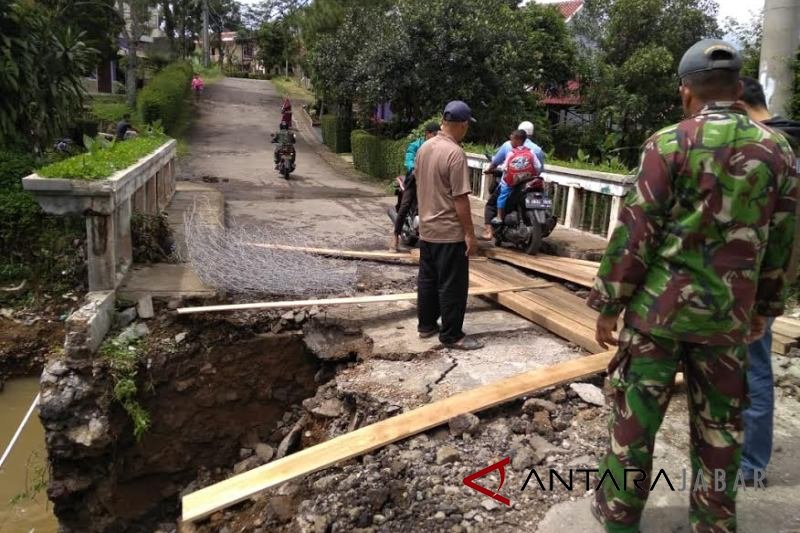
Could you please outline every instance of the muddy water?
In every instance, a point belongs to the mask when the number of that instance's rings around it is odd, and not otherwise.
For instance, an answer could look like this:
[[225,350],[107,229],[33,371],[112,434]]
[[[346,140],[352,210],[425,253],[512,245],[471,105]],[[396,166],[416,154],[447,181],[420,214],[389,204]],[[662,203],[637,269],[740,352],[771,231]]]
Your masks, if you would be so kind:
[[[57,531],[57,522],[47,499],[44,488],[35,490],[40,481],[46,480],[46,460],[44,440],[44,430],[35,411],[30,418],[16,445],[0,471],[0,533],[48,533]],[[11,379],[0,394],[0,454],[2,454],[39,390],[38,378]],[[30,497],[24,497],[26,492],[31,493]],[[12,499],[21,500],[12,504]]]

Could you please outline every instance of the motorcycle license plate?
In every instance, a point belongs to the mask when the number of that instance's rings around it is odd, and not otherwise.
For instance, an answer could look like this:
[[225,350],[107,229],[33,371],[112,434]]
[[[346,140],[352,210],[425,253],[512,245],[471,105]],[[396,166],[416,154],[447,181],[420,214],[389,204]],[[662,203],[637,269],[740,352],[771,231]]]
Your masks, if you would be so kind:
[[540,197],[526,196],[525,201],[525,207],[533,209],[547,209],[551,208],[552,204],[551,199],[544,197]]

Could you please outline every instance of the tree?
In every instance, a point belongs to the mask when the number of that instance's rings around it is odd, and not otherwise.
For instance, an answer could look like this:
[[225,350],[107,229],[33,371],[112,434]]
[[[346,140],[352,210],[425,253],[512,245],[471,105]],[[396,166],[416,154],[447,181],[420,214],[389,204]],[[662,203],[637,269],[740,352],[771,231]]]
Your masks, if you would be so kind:
[[73,31],[82,34],[81,40],[87,47],[97,51],[101,60],[111,60],[116,58],[117,52],[117,37],[122,29],[124,21],[114,8],[114,0],[37,0],[41,5],[45,6],[51,10],[56,24],[63,27],[71,27]]
[[743,23],[729,17],[725,21],[723,26],[725,34],[740,47],[740,52],[743,58],[742,74],[749,77],[758,78],[764,15],[763,10],[758,13],[751,13],[751,19],[747,22]]
[[717,4],[712,0],[587,0],[583,9],[575,19],[575,33],[580,44],[581,70],[587,109],[595,118],[587,130],[583,144],[595,155],[603,156],[618,152],[628,164],[635,164],[640,145],[652,132],[680,118],[681,112],[677,89],[677,65],[686,49],[702,38],[721,36],[716,20]]
[[210,16],[209,22],[210,30],[214,32],[216,38],[215,42],[218,46],[220,51],[219,58],[219,63],[220,69],[224,64],[224,46],[222,40],[222,32],[226,30],[235,31],[242,29],[242,17],[239,4],[234,0],[208,0]]
[[130,107],[134,107],[136,102],[138,57],[137,56],[137,48],[139,40],[146,30],[146,25],[150,8],[153,4],[152,0],[117,0],[117,11],[120,17],[127,22],[122,29],[127,48],[125,67],[126,91],[127,102]]
[[258,59],[264,66],[267,72],[269,72],[282,64],[287,53],[287,43],[290,42],[291,37],[288,26],[284,21],[271,21],[263,24],[256,33],[256,37],[258,45]]
[[58,135],[62,135],[82,109],[85,92],[82,83],[82,75],[97,63],[98,52],[89,48],[81,39],[82,35],[68,26],[61,25],[57,13],[45,6],[20,0],[0,4],[0,75],[0,144],[13,144],[22,142],[38,151]]
[[481,138],[498,138],[507,134],[512,124],[534,113],[536,101],[528,89],[548,82],[559,83],[567,80],[572,70],[574,49],[563,21],[554,8],[532,4],[519,10],[506,0],[438,0],[422,3],[411,0],[366,4],[355,2],[342,8],[341,21],[332,33],[328,28],[339,16],[332,1],[330,10],[319,15],[320,23],[315,29],[320,37],[310,52],[315,86],[321,89],[327,99],[346,104],[355,99],[367,113],[375,104],[390,101],[400,121],[411,124],[438,112],[449,99],[462,99],[471,104],[480,121],[473,130]]

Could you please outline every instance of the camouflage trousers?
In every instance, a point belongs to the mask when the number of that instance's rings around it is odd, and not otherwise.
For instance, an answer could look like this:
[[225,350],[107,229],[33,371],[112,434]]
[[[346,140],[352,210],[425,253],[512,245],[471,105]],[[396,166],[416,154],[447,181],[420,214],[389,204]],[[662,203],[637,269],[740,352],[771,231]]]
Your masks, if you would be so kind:
[[[648,335],[626,326],[620,334],[619,348],[609,367],[609,382],[612,392],[612,412],[609,424],[610,450],[599,466],[600,479],[609,475],[619,482],[619,489],[607,478],[596,495],[596,506],[605,519],[607,531],[619,532],[638,531],[641,515],[654,480],[652,476],[654,441],[673,393],[674,381],[679,362],[683,361],[688,393],[690,423],[692,476],[686,483],[691,496],[690,520],[694,532],[728,532],[736,530],[735,500],[736,496],[736,478],[740,466],[742,438],[742,411],[746,401],[746,346],[715,346],[687,343]],[[640,469],[646,473],[646,481],[636,486],[630,480],[624,485],[625,469]],[[724,490],[715,490],[714,475],[717,470],[725,470]],[[693,485],[700,471],[706,484]],[[628,472],[628,479],[635,478],[640,474]],[[716,489],[723,488],[721,480]]]

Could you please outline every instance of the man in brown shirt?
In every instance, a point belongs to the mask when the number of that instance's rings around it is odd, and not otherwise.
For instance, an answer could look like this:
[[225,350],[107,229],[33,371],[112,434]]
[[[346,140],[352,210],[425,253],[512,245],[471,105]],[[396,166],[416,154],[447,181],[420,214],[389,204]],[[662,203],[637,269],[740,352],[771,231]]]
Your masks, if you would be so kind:
[[[462,330],[468,294],[468,257],[478,249],[472,221],[469,199],[471,189],[466,156],[459,144],[463,139],[473,118],[469,106],[462,101],[452,101],[445,107],[441,131],[437,136],[424,143],[417,153],[415,167],[420,224],[420,265],[418,277],[418,330],[420,337],[427,338],[439,333],[439,340],[447,347],[465,350],[477,349],[483,346],[474,339],[466,337]],[[441,316],[441,329],[436,323]]]

